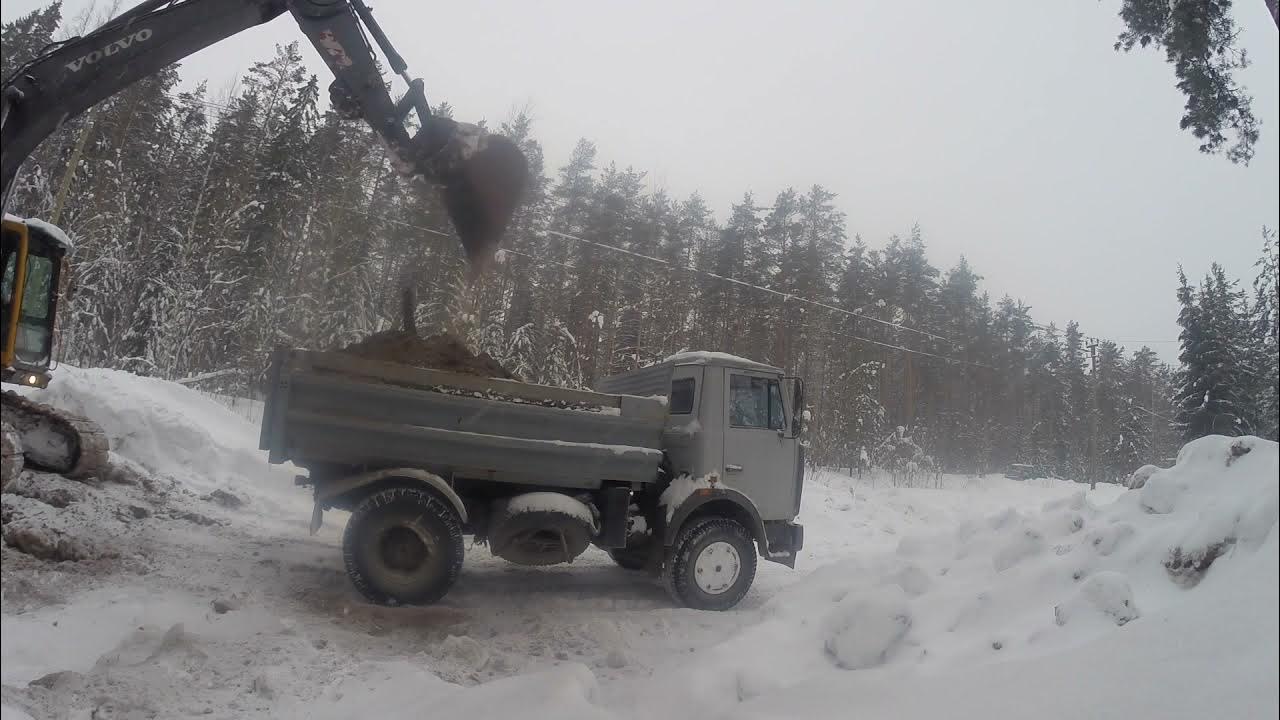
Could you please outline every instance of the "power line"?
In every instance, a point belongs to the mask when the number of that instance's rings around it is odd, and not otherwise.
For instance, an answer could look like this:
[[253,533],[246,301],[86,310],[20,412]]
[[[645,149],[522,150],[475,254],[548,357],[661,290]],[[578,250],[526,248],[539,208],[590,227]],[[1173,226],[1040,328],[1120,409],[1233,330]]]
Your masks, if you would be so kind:
[[616,246],[589,240],[570,234],[548,229],[547,234],[564,238],[661,264],[676,269],[685,271],[782,297],[784,302],[797,302],[822,308],[883,325],[898,330],[903,330],[946,342],[951,342],[949,338],[925,331],[876,318],[820,302],[799,297],[792,294],[757,285],[711,272],[677,264],[666,260]]
[[[796,302],[821,308],[881,325],[891,329],[905,331],[954,345],[954,341],[945,336],[873,317],[818,301],[805,298],[716,273],[678,264],[667,260],[606,243],[589,240],[572,234],[554,230],[546,230],[547,234],[663,265],[668,267],[769,294],[782,299],[783,303]],[[822,329],[823,332],[897,351],[910,353],[954,363],[995,370],[992,366],[891,344],[858,335]],[[344,209],[387,222],[430,233],[441,237],[452,238],[450,233],[372,214],[352,207]],[[502,248],[503,252],[525,257],[537,263],[550,263],[576,271],[581,271],[578,266],[538,257],[517,250]],[[226,112],[235,109],[231,106],[190,96],[183,98],[169,94],[170,98],[180,101],[189,101]],[[1031,327],[1043,331],[1049,331],[1049,327],[1035,323],[1030,323]],[[1142,341],[1132,340],[1116,342],[1177,342],[1176,340],[1162,341]]]
[[912,349],[902,346],[890,344],[857,335],[849,334],[829,329],[815,328],[819,332],[830,334],[872,344],[885,348],[924,356],[942,360],[948,363],[962,364],[992,370],[996,370],[992,366]]
[[[994,370],[991,366],[966,360],[940,355],[880,341],[858,335],[821,328],[813,328],[818,332],[839,336],[893,350],[932,358],[951,363],[960,364]],[[453,238],[451,234],[441,231],[394,219],[376,215],[350,206],[336,206],[344,209],[361,214],[371,218],[429,233],[440,237]],[[582,269],[578,266],[538,257],[528,253],[505,248],[498,252],[511,253],[528,258],[537,263],[550,263],[576,271]],[[683,267],[656,258],[599,243],[582,240],[587,243],[617,250],[628,255],[657,261],[663,264],[679,268]],[[777,291],[686,267],[685,269],[697,274],[704,274],[757,289],[765,290],[775,295],[787,295]],[[854,314],[839,308],[817,303],[818,304],[848,314]],[[557,231],[547,231],[552,235],[574,237]],[[893,327],[907,329],[902,326],[889,324]],[[633,286],[644,290],[638,283]],[[794,300],[798,300],[793,296],[786,296]]]
[[1170,343],[1177,343],[1182,342],[1177,339],[1155,340],[1122,339],[1121,339],[1110,341],[1116,344],[1128,343],[1135,344],[1147,344]]
[[1131,406],[1145,413],[1170,423],[1174,423],[1174,420],[1165,416],[1143,407],[1135,404]]

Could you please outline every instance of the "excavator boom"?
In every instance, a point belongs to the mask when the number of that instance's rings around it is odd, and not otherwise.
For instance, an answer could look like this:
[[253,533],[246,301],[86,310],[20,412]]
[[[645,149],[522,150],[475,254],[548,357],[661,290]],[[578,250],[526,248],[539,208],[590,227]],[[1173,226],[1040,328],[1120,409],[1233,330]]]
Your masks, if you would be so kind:
[[[0,178],[5,206],[19,168],[40,143],[67,121],[139,80],[225,38],[289,12],[335,76],[329,90],[334,109],[349,119],[364,119],[387,147],[395,167],[407,176],[420,176],[437,186],[473,269],[481,267],[492,255],[516,207],[527,178],[526,160],[512,141],[431,113],[421,81],[413,78],[362,0],[147,0],[88,34],[53,45],[5,79],[0,94]],[[0,429],[0,485],[6,485],[22,471],[24,463],[70,476],[94,475],[108,462],[106,434],[92,422],[5,391]],[[4,259],[5,266],[3,379],[7,382],[21,370],[34,386],[46,381],[56,292],[56,274],[46,268],[44,284],[32,281],[30,294],[23,284],[31,262],[50,264],[51,258],[28,252],[35,223],[5,216]],[[409,84],[407,93],[396,101],[391,98],[365,31],[373,36],[392,70]],[[15,342],[21,331],[28,351],[35,338],[42,338],[33,359],[17,357]]]
[[[512,141],[431,113],[421,81],[409,77],[406,63],[392,47],[363,0],[147,0],[88,34],[55,45],[5,79],[0,99],[0,173],[5,201],[22,162],[60,125],[140,79],[217,42],[289,12],[335,76],[330,92],[335,109],[351,119],[362,118],[389,148],[396,168],[406,175],[421,176],[438,186],[470,261],[483,261],[493,253],[517,204],[527,177],[527,162]],[[365,31],[372,33],[393,70],[409,84],[408,92],[397,101],[390,94]],[[410,124],[410,113],[417,113],[417,125]]]

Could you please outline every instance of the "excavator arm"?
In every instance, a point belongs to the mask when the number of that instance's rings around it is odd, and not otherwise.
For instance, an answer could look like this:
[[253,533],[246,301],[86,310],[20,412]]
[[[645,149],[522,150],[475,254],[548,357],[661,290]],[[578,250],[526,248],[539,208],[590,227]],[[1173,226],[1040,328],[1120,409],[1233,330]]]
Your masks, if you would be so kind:
[[[334,109],[350,119],[362,118],[385,143],[397,169],[405,175],[420,176],[440,187],[445,206],[472,263],[490,258],[513,214],[527,178],[527,161],[510,140],[431,113],[421,81],[413,78],[362,0],[147,0],[89,34],[54,45],[4,80],[0,102],[0,173],[5,201],[21,164],[47,136],[62,124],[142,78],[226,38],[289,12],[335,76],[329,91]],[[408,82],[408,92],[397,101],[391,97],[366,33],[373,35],[392,71]],[[418,115],[416,124],[410,122],[410,113]]]

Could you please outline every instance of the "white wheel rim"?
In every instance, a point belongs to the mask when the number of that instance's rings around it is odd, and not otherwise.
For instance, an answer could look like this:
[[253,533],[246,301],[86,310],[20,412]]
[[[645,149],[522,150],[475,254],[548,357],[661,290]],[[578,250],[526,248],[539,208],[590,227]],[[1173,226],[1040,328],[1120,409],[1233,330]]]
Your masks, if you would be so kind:
[[738,551],[731,543],[718,541],[709,544],[700,552],[694,564],[694,577],[697,588],[710,595],[719,595],[729,590],[737,581],[741,567],[741,560]]

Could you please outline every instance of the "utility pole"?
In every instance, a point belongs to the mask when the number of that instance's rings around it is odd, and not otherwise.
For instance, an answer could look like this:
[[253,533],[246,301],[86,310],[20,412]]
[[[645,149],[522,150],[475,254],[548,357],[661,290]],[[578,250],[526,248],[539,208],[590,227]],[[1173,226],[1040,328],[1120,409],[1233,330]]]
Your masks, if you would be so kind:
[[1091,405],[1089,415],[1089,432],[1087,445],[1088,451],[1088,466],[1090,490],[1096,489],[1097,471],[1096,430],[1097,432],[1098,386],[1097,369],[1098,365],[1097,354],[1098,342],[1096,338],[1089,338],[1090,364],[1090,369],[1092,377],[1093,388],[1091,394]]
[[1155,387],[1155,383],[1154,378],[1150,378],[1150,392],[1149,409],[1151,416],[1151,437],[1148,458],[1149,464],[1157,464],[1157,449],[1158,427],[1157,423],[1158,417],[1155,411],[1154,399]]

